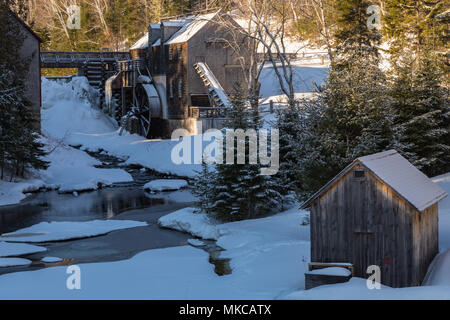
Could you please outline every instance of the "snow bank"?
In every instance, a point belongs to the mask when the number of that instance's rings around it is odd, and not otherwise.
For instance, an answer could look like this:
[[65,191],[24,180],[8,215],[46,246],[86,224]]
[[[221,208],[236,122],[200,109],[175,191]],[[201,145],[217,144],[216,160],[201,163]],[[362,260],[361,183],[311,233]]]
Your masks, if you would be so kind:
[[0,258],[0,267],[6,267],[21,266],[25,266],[31,264],[31,261],[27,259],[19,258]]
[[188,184],[186,180],[176,179],[171,180],[169,179],[159,179],[157,180],[153,180],[143,186],[144,190],[157,191],[175,191],[184,188],[188,186]]
[[26,197],[26,193],[37,191],[42,188],[57,189],[61,192],[65,192],[95,190],[102,186],[107,186],[116,183],[133,181],[132,176],[124,170],[120,169],[108,169],[94,168],[102,163],[84,152],[60,143],[53,139],[49,138],[42,138],[41,141],[45,146],[45,150],[50,153],[43,158],[51,164],[47,170],[33,171],[34,179],[14,182],[0,181],[0,205],[8,205],[18,203]]
[[47,249],[44,247],[34,245],[18,243],[12,243],[1,241],[0,242],[0,257],[5,257],[18,256],[46,251]]
[[162,217],[158,219],[158,224],[162,227],[168,228],[191,234],[191,235],[205,239],[217,240],[222,233],[211,221],[208,216],[204,213],[195,213],[196,208],[184,208]]
[[349,276],[351,273],[348,269],[339,267],[330,267],[326,268],[318,269],[310,271],[306,272],[309,274],[325,275],[334,276]]
[[93,167],[102,163],[84,152],[74,148],[59,144],[55,140],[45,139],[46,148],[50,153],[46,156],[46,160],[50,162],[49,169],[40,171],[41,178],[46,185],[58,188],[60,192],[68,192],[77,191],[96,190],[101,185],[110,185],[114,183],[133,181],[132,175],[121,169],[103,169]]
[[[146,139],[136,134],[125,133],[121,136],[117,131],[103,134],[91,134],[77,133],[70,136],[66,141],[72,145],[81,145],[83,150],[96,151],[101,150],[105,150],[111,155],[126,160],[123,165],[139,165],[163,173],[177,175],[183,177],[194,177],[201,169],[201,164],[183,164],[177,165],[172,160],[172,149],[180,142],[178,141],[155,139]],[[191,163],[193,163],[193,156],[194,144],[191,142]],[[193,140],[195,136],[191,136],[184,138]]]
[[58,241],[90,237],[101,235],[118,230],[143,226],[147,226],[147,222],[142,222],[127,220],[91,220],[93,221],[81,222],[42,222],[27,228],[24,228],[11,233],[3,234],[0,236],[0,240],[18,242],[38,242]]
[[187,242],[191,245],[195,247],[197,247],[204,246],[205,244],[204,242],[198,239],[188,239]]
[[354,277],[345,283],[321,286],[308,290],[297,291],[279,298],[291,300],[377,300],[445,300],[450,299],[450,286],[426,287],[392,288],[382,285],[380,289],[368,289],[366,283],[366,279]]
[[241,221],[217,225],[211,223],[205,214],[194,213],[194,208],[186,208],[160,218],[159,222],[167,227],[184,231],[205,239],[217,239],[217,245],[226,250],[221,253],[220,258],[227,258],[231,259],[232,274],[222,277],[230,287],[233,287],[236,293],[234,299],[241,299],[249,295],[253,299],[258,299],[262,297],[273,299],[287,293],[304,287],[304,274],[307,270],[307,264],[309,260],[309,226],[301,226],[302,217],[308,213],[294,209],[267,218]]
[[[448,250],[450,250],[450,196],[448,196],[439,202],[439,248],[441,252]],[[432,178],[432,181],[436,183],[450,195],[450,173],[448,173]]]
[[48,263],[56,263],[62,261],[62,259],[58,257],[45,257],[41,259],[41,262]]
[[[328,67],[319,65],[313,66],[306,66],[300,63],[294,63],[293,68],[294,85],[295,93],[297,94],[315,92],[315,84],[320,85],[324,82],[324,80],[328,75]],[[261,85],[261,90],[260,92],[263,98],[278,96],[283,93],[273,67],[271,63],[267,63],[263,69],[260,79]],[[271,99],[275,102],[274,98]]]
[[[208,263],[208,254],[201,250],[189,246],[178,247],[145,251],[128,260],[113,262],[79,264],[81,271],[81,290],[67,290],[65,285],[68,276],[66,272],[67,267],[60,266],[33,271],[11,273],[0,276],[0,299],[146,299],[173,299],[177,300],[194,299],[236,299],[236,290],[228,286],[226,282],[215,274],[212,265]],[[250,299],[250,295],[245,296]]]
[[0,205],[9,205],[18,203],[26,197],[26,193],[36,191],[46,186],[43,181],[36,179],[31,180],[27,180],[16,182],[0,181]]
[[96,107],[99,103],[99,95],[98,91],[89,85],[87,78],[83,77],[73,77],[71,81],[67,82],[60,80],[49,80],[42,77],[42,109],[41,113],[42,129],[43,133],[57,139],[65,140],[73,133],[77,132],[86,133],[102,133],[114,131],[115,127],[110,119],[104,115],[102,111]]

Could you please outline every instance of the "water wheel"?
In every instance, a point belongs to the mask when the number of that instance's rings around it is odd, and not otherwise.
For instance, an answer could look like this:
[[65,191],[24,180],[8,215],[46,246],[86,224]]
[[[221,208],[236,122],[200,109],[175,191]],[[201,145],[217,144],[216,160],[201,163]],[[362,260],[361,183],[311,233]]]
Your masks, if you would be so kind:
[[132,115],[133,119],[137,122],[137,132],[144,137],[148,138],[150,134],[151,120],[151,112],[150,99],[145,89],[142,84],[137,84],[134,95],[134,103],[132,107]]

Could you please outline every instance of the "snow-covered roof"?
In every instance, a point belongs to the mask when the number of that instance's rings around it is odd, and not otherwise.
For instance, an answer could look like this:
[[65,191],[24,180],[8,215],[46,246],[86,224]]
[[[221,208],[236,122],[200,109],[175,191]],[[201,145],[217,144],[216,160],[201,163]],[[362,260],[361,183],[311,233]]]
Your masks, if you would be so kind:
[[193,20],[193,17],[187,17],[187,18],[175,20],[166,20],[161,22],[164,26],[173,27],[182,27]]
[[152,46],[153,47],[160,46],[161,44],[161,38],[159,38],[159,40],[158,38]]
[[301,208],[306,208],[319,196],[324,192],[336,181],[352,168],[357,163],[361,164],[377,177],[392,190],[416,209],[422,211],[446,197],[447,193],[424,174],[403,157],[395,150],[391,150],[372,155],[361,157],[357,159],[323,187],[304,204]]
[[130,50],[139,49],[144,49],[148,48],[148,40],[149,36],[147,32],[146,34],[137,41],[130,49]]
[[174,34],[165,44],[171,44],[182,43],[187,41],[191,38],[206,25],[209,21],[213,19],[218,12],[211,13],[202,15],[198,15],[191,19],[184,19],[185,23],[182,25],[181,29]]

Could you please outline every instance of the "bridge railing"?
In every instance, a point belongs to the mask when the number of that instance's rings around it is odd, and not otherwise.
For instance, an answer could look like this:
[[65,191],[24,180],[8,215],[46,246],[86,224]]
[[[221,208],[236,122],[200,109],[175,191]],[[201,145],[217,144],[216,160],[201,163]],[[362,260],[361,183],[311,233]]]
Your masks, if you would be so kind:
[[104,62],[113,62],[121,60],[127,60],[131,58],[129,52],[92,52],[86,51],[82,52],[58,51],[42,51],[40,56],[42,64],[50,63],[63,64],[67,64],[93,61]]

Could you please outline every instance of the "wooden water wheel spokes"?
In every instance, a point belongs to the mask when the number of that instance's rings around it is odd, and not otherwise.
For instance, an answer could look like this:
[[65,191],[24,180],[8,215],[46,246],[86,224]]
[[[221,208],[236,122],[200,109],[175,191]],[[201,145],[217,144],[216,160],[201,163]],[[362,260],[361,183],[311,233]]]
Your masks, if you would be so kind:
[[134,116],[138,119],[140,134],[144,137],[148,138],[150,134],[151,120],[151,114],[149,98],[148,98],[146,90],[141,85],[136,86],[136,99],[135,97],[136,104],[134,108]]

